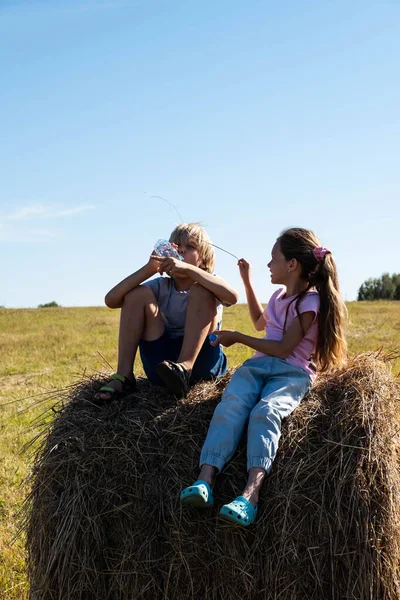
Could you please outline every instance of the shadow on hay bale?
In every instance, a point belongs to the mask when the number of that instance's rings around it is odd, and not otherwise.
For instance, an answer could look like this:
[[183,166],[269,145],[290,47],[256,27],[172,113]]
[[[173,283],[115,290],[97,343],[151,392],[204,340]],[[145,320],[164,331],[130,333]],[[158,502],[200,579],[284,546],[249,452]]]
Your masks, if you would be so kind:
[[[31,600],[68,600],[199,599],[238,600],[257,598],[287,600],[397,600],[400,596],[399,558],[400,526],[399,518],[400,480],[396,450],[398,443],[398,387],[386,366],[374,355],[354,357],[346,369],[321,378],[310,394],[284,424],[280,449],[272,471],[263,488],[259,519],[251,530],[238,529],[219,520],[216,511],[181,510],[178,498],[181,488],[196,478],[198,457],[212,413],[229,378],[197,385],[186,400],[177,403],[160,389],[140,379],[136,395],[100,409],[89,402],[101,382],[93,380],[75,387],[70,399],[57,414],[37,454],[33,472],[32,491],[25,508]],[[245,440],[216,484],[216,507],[235,497],[245,483]]]

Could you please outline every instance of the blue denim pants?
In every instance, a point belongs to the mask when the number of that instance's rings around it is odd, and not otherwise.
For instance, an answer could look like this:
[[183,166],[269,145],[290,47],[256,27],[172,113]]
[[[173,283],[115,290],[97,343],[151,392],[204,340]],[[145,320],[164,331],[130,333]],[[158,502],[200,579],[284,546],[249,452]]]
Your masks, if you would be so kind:
[[245,425],[248,419],[247,460],[247,469],[259,467],[269,472],[276,454],[281,433],[281,421],[295,409],[311,387],[311,380],[304,370],[276,357],[264,356],[249,359],[235,372],[223,394],[221,401],[215,409],[201,453],[200,463],[215,466],[220,471],[233,455],[241,438]]

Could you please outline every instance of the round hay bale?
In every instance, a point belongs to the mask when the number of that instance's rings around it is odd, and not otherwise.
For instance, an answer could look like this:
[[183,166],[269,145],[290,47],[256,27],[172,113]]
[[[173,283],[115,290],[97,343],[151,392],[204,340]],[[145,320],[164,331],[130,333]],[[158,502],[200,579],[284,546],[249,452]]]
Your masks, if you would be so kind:
[[[285,422],[278,456],[263,489],[258,520],[250,530],[236,528],[218,518],[218,510],[204,511],[180,508],[179,491],[197,477],[199,453],[216,403],[229,379],[229,374],[219,382],[198,384],[185,400],[178,402],[145,380],[139,380],[137,392],[123,401],[99,408],[90,402],[101,381],[92,380],[78,386],[57,413],[35,459],[31,492],[25,510],[31,600],[184,600],[188,599],[223,600],[263,599],[284,600],[397,600],[400,596],[399,549],[400,537],[399,410],[398,406],[399,388],[386,365],[375,355],[365,354],[352,359],[346,369],[320,377],[312,392]],[[245,438],[232,461],[220,476],[215,489],[217,507],[234,498],[245,484]]]

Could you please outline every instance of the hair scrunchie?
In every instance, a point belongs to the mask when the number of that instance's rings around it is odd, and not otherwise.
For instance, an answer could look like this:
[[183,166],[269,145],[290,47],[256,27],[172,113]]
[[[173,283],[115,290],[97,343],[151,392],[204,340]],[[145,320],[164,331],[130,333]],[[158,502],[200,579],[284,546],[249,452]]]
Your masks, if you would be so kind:
[[313,254],[315,258],[318,262],[321,262],[327,254],[331,254],[331,251],[328,249],[324,247],[320,246],[318,247],[316,246],[313,250]]

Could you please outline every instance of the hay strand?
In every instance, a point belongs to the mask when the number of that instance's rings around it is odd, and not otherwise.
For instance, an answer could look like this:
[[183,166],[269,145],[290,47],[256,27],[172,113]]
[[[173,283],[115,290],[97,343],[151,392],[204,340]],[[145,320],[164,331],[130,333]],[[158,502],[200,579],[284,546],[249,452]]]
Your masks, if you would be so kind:
[[[32,475],[32,491],[25,504],[25,521],[32,600],[163,600],[236,600],[249,599],[286,600],[396,600],[400,597],[399,548],[400,536],[399,413],[399,388],[386,364],[375,354],[364,354],[352,359],[346,369],[322,376],[298,409],[284,422],[279,453],[261,494],[259,519],[250,530],[235,528],[219,519],[217,510],[204,512],[180,508],[178,492],[196,478],[198,457],[213,412],[230,375],[217,382],[198,384],[184,401],[177,402],[160,389],[140,379],[137,394],[100,409],[90,401],[102,382],[95,378],[75,387],[61,405],[37,452]],[[215,490],[217,508],[240,493],[245,481],[245,438],[232,461],[219,477]]]

